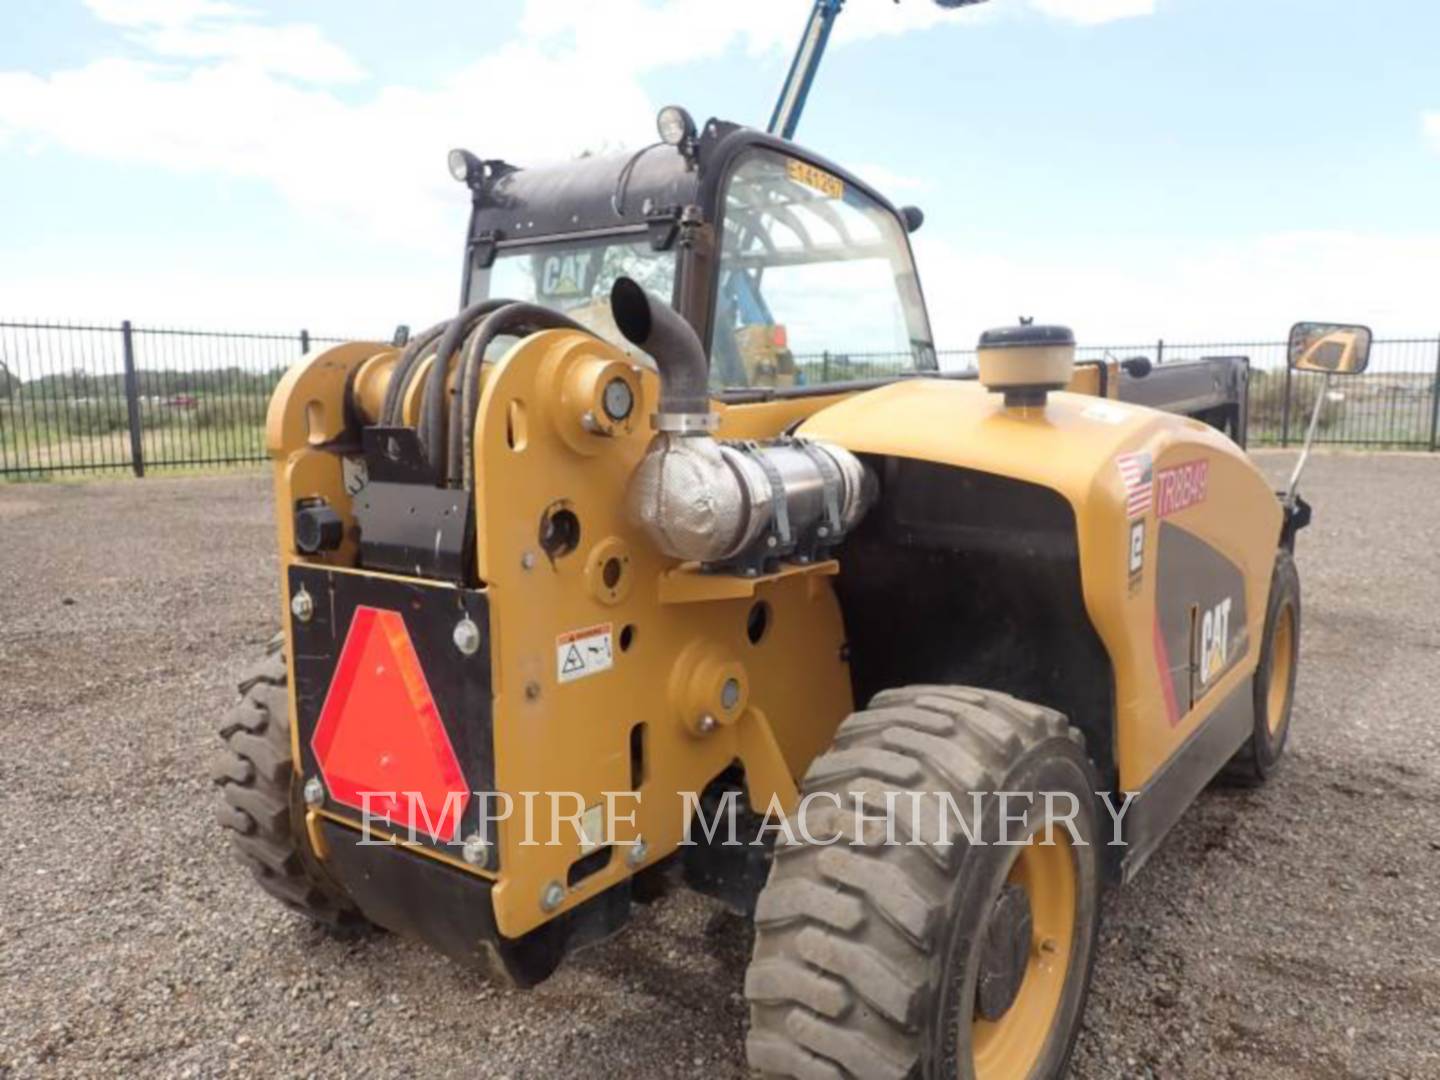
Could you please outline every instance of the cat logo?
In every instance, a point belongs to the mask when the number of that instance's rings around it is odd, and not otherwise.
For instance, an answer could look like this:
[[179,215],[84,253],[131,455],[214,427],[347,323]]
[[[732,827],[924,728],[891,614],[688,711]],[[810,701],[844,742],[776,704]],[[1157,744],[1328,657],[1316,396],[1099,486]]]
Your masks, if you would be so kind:
[[583,250],[537,257],[538,264],[536,274],[539,296],[546,299],[570,299],[589,296],[597,274],[599,261],[596,252]]
[[1229,624],[1232,601],[1228,597],[1202,615],[1198,645],[1198,668],[1199,682],[1202,687],[1208,686],[1227,667],[1229,650]]

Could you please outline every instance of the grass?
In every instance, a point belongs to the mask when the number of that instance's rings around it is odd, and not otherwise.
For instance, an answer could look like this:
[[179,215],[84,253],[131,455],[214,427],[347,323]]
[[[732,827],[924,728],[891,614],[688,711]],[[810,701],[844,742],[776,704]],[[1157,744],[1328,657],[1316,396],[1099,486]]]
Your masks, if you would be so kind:
[[[42,397],[0,402],[0,479],[44,478],[48,475],[84,471],[104,472],[131,466],[129,418],[123,401],[100,399],[67,400]],[[221,463],[236,459],[265,459],[264,420],[268,397],[262,394],[209,395],[189,406],[171,406],[152,399],[142,400],[140,414],[142,454],[147,471],[178,462],[184,467],[210,462]]]

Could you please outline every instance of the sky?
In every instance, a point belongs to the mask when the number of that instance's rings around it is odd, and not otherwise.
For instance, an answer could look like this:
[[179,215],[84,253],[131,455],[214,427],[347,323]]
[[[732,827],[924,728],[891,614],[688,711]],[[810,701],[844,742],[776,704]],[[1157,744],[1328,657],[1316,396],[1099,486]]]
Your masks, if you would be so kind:
[[[0,0],[0,320],[36,318],[387,337],[395,324],[427,325],[456,306],[468,197],[444,167],[451,146],[524,165],[652,142],[656,109],[677,102],[694,113],[764,126],[811,5],[806,0],[147,0]],[[1422,0],[999,0],[949,13],[925,0],[848,0],[796,138],[927,214],[913,241],[938,345],[968,348],[981,331],[1025,315],[1073,326],[1082,344],[1277,340],[1298,319],[1369,322],[1381,337],[1440,333],[1440,4]]]

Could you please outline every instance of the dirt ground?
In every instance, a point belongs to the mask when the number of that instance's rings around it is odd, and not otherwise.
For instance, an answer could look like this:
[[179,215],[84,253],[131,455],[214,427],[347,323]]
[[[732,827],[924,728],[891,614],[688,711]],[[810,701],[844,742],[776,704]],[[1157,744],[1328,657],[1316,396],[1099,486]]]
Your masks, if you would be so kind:
[[[220,842],[206,769],[232,677],[271,633],[278,605],[269,490],[262,475],[0,487],[0,1078],[39,1075],[720,1076],[743,1075],[745,925],[708,901],[682,892],[637,914],[627,933],[572,959],[555,978],[531,993],[501,991],[395,935],[336,943],[263,896]],[[1316,459],[1306,487],[1317,516],[1298,549],[1305,604],[1301,670],[1289,763],[1263,791],[1208,790],[1133,885],[1113,896],[1074,1074],[1080,1077],[1440,1077],[1440,831],[1432,814],[1440,787],[1440,457],[1333,454]],[[1277,480],[1293,458],[1269,452],[1259,459]]]

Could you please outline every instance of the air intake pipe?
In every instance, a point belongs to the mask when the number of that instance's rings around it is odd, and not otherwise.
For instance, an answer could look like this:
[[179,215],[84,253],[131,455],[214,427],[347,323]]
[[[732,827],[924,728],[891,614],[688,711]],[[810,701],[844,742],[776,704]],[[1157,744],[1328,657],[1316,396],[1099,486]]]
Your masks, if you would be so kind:
[[651,422],[658,433],[632,476],[628,496],[630,515],[662,553],[677,559],[702,563],[707,569],[755,575],[773,570],[781,560],[808,562],[823,557],[855,527],[874,498],[878,484],[858,458],[840,446],[820,441],[788,437],[765,442],[716,440],[711,435],[719,419],[710,409],[707,360],[696,334],[680,316],[629,278],[620,278],[611,291],[612,312],[620,332],[654,358],[662,380],[659,407]]

